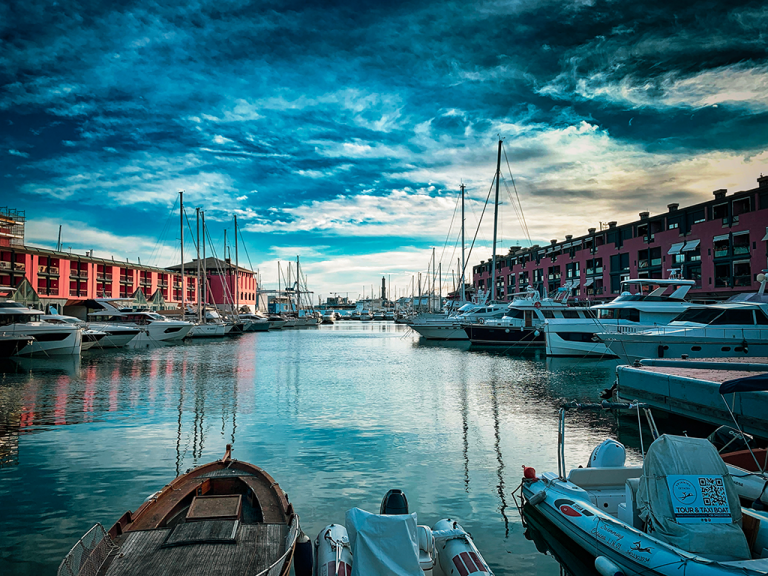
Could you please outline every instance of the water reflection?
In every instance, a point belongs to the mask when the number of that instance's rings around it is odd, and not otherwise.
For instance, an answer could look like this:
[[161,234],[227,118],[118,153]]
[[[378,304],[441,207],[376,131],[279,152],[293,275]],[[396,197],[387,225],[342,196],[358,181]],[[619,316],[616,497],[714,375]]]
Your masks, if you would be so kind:
[[594,567],[594,558],[572,542],[570,538],[545,518],[531,506],[526,505],[522,511],[525,529],[525,537],[534,543],[538,552],[552,556],[560,565],[560,573],[569,576],[594,576],[598,574]]
[[[538,554],[522,533],[518,516],[509,512],[508,491],[518,483],[522,463],[547,471],[556,469],[557,410],[562,399],[591,400],[612,381],[615,363],[566,359],[554,363],[541,357],[518,357],[491,350],[468,350],[466,343],[431,345],[407,335],[402,325],[350,322],[312,329],[247,334],[237,339],[143,350],[96,351],[82,356],[82,365],[13,365],[4,369],[0,383],[0,457],[12,465],[0,471],[0,501],[5,503],[0,519],[0,536],[8,553],[0,553],[0,574],[54,573],[57,561],[96,520],[108,524],[189,467],[221,457],[226,442],[235,444],[235,457],[265,467],[290,494],[306,532],[313,537],[325,524],[344,521],[344,512],[355,505],[375,511],[386,489],[403,488],[423,524],[454,516],[471,532],[497,576],[513,573],[557,574],[560,565]],[[569,462],[585,462],[595,443],[624,429],[624,422],[594,414],[568,421]],[[11,563],[9,557],[46,559]]]

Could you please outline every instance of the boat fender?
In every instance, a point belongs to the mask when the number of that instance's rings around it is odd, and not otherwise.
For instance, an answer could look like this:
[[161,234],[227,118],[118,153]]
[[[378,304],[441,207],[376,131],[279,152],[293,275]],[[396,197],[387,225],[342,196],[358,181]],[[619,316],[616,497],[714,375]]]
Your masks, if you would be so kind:
[[535,469],[532,467],[530,467],[523,465],[523,478],[526,480],[538,480]]
[[529,504],[535,506],[544,501],[546,497],[546,490],[540,490],[529,498],[528,501]]
[[294,570],[296,576],[312,576],[313,572],[313,548],[311,540],[302,530],[297,540],[294,557]]
[[598,556],[595,560],[595,567],[598,573],[602,576],[624,576],[623,571],[613,562],[607,558],[603,556]]
[[535,330],[534,333],[535,337],[536,337],[540,336],[540,332],[539,330]]

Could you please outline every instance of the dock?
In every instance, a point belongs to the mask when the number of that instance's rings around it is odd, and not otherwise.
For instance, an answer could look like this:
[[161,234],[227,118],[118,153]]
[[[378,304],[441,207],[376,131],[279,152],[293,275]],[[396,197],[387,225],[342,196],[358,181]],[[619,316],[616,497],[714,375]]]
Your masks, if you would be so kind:
[[[768,373],[768,358],[767,357],[684,360],[647,359],[635,364],[616,367],[617,387],[616,394],[620,399],[629,401],[636,400],[649,404],[652,408],[715,425],[733,425],[733,420],[727,409],[723,398],[719,393],[719,387],[723,382],[739,378]],[[762,438],[768,438],[768,392],[747,392],[727,395],[726,399],[743,431]]]

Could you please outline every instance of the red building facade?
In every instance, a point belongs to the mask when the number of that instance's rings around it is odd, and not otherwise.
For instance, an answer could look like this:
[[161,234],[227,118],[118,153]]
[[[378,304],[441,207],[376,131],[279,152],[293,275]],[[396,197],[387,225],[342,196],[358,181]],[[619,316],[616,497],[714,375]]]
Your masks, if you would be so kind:
[[[678,204],[669,204],[667,213],[651,216],[644,211],[636,222],[620,225],[613,221],[601,230],[590,228],[588,234],[580,237],[566,236],[565,241],[552,240],[550,246],[512,247],[508,254],[496,257],[496,300],[511,300],[513,293],[532,287],[553,294],[563,286],[571,290],[571,295],[582,300],[607,300],[619,294],[621,280],[632,278],[668,278],[672,269],[680,270],[684,278],[696,281],[696,285],[690,292],[691,298],[703,300],[721,300],[739,292],[752,292],[758,289],[757,275],[768,267],[768,177],[760,176],[757,188],[728,195],[726,190],[715,190],[713,200],[680,209]],[[491,291],[492,262],[488,259],[473,267],[473,282],[476,289]]]

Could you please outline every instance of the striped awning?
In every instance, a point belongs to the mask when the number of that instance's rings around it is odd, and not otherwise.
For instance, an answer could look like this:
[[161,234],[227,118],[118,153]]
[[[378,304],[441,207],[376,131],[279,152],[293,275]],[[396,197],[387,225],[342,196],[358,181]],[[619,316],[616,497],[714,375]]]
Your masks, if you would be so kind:
[[688,252],[696,250],[699,246],[700,245],[700,241],[701,240],[697,239],[696,240],[692,240],[687,242],[682,250],[682,252]]
[[678,243],[672,244],[668,252],[669,255],[674,255],[679,254],[682,250],[685,244],[685,242],[680,242],[682,243]]

